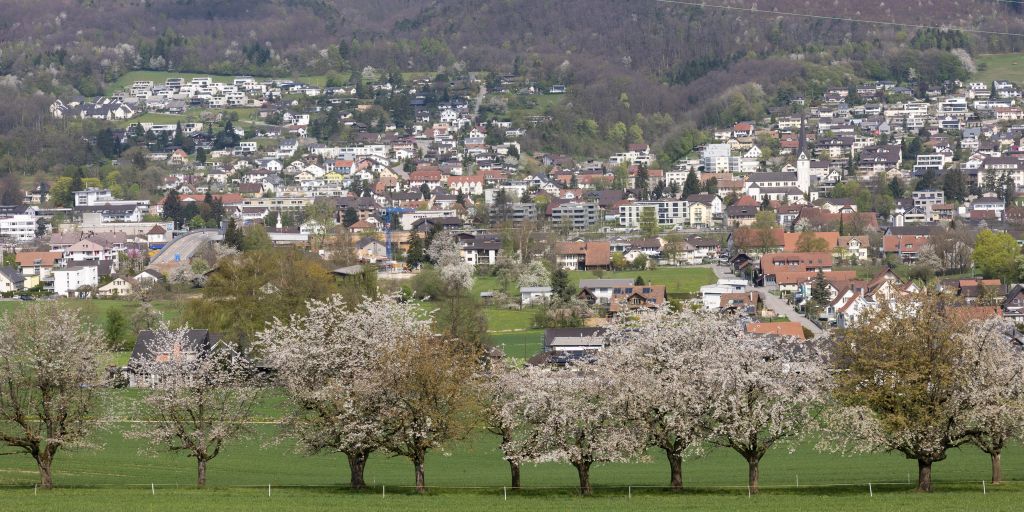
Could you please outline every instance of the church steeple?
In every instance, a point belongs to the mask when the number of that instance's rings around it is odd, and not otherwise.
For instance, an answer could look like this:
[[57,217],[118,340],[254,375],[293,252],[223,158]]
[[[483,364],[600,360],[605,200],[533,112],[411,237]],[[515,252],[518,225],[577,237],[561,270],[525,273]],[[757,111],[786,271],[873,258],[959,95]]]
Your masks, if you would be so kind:
[[801,112],[801,118],[799,134],[799,141],[798,154],[803,154],[806,150],[806,136],[805,115]]

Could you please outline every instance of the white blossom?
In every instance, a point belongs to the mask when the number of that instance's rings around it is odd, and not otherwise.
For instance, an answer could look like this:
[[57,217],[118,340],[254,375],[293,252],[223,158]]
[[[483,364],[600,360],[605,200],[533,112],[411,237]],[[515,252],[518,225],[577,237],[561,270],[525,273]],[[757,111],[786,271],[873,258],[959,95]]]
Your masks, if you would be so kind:
[[102,336],[86,326],[79,311],[54,302],[33,304],[19,311],[17,315],[8,313],[0,317],[0,385],[5,390],[0,395],[0,442],[32,456],[36,460],[43,488],[53,487],[51,466],[58,449],[86,445],[86,436],[99,420],[95,405],[96,391],[102,383],[101,374]]
[[126,437],[147,440],[152,447],[164,447],[172,451],[180,451],[197,460],[197,486],[205,485],[207,463],[218,455],[228,442],[247,437],[253,433],[251,422],[260,392],[253,365],[239,352],[225,345],[213,347],[196,346],[189,336],[190,329],[186,327],[175,329],[162,326],[153,332],[155,338],[148,347],[148,353],[131,361],[130,368],[152,385],[152,390],[146,394],[135,416],[136,423],[133,429],[125,433]]

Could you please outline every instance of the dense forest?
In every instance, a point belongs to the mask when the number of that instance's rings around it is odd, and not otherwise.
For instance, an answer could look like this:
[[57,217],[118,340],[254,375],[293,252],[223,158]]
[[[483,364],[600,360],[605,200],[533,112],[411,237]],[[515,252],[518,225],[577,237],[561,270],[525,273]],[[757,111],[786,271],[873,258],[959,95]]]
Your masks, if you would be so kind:
[[[1023,4],[994,0],[936,0],[880,3],[777,0],[756,3],[756,8],[781,14],[696,7],[648,0],[374,0],[8,0],[0,4],[0,87],[30,101],[0,103],[0,150],[6,146],[2,138],[17,129],[43,130],[44,116],[39,107],[52,97],[76,94],[94,96],[110,92],[112,82],[127,71],[140,69],[267,76],[296,76],[375,67],[403,71],[481,70],[521,74],[541,84],[570,83],[570,100],[555,108],[555,123],[530,135],[530,142],[541,147],[572,152],[589,149],[588,137],[598,138],[617,123],[644,128],[648,142],[666,143],[688,125],[709,125],[764,112],[763,108],[795,94],[818,94],[828,86],[849,84],[862,79],[920,80],[933,83],[967,76],[972,53],[1022,49],[1024,38],[933,30],[783,15],[801,13],[865,20],[882,20],[1003,32],[1024,32]],[[719,5],[751,8],[747,0],[716,0]],[[591,121],[601,128],[591,136]]]

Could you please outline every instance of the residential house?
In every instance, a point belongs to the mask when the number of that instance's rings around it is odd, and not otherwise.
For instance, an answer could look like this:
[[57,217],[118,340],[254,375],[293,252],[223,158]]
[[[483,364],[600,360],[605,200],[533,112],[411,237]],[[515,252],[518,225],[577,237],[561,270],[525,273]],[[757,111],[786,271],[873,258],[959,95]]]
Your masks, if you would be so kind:
[[553,293],[552,288],[547,286],[540,286],[536,287],[520,287],[521,304],[524,306],[541,304],[545,304],[551,297]]
[[19,291],[24,288],[25,276],[14,267],[8,266],[0,266],[0,293],[10,293]]
[[[184,336],[184,342],[181,346],[167,347],[161,345],[156,333],[151,330],[143,330],[138,333],[130,360],[135,361],[153,360],[160,361],[167,361],[171,358],[178,358],[195,359],[204,356],[219,348],[219,336],[204,329],[189,329]],[[136,365],[128,365],[129,388],[148,388],[157,384],[156,377],[142,373]]]
[[502,245],[500,238],[496,235],[470,235],[462,238],[460,245],[460,253],[465,261],[473,265],[495,265],[497,262],[497,256],[501,249]]
[[122,277],[118,277],[110,282],[98,288],[97,295],[101,297],[124,297],[129,296],[136,290],[136,283],[130,278]]
[[787,321],[789,322],[754,322],[746,324],[745,329],[747,333],[763,335],[768,335],[793,338],[802,340],[806,339],[803,326],[798,322]]
[[1001,304],[1003,315],[1006,318],[1018,323],[1024,319],[1024,285],[1017,284],[1007,293]]
[[579,297],[592,304],[599,305],[609,305],[613,299],[617,290],[621,290],[627,287],[633,286],[633,280],[629,279],[582,279],[579,286],[580,290]]
[[20,267],[22,275],[29,276],[38,276],[39,280],[44,283],[52,283],[52,274],[55,269],[61,267],[64,261],[63,253],[51,251],[28,251],[15,254],[15,262]]
[[900,235],[887,234],[883,236],[883,253],[888,256],[891,255],[897,257],[901,261],[905,263],[912,263],[917,260],[920,249],[928,243],[929,236],[916,234]]
[[604,329],[598,328],[550,328],[545,330],[543,348],[544,352],[554,352],[566,355],[597,351],[601,350],[604,346]]
[[555,247],[556,263],[559,267],[569,270],[593,270],[602,269],[606,270],[610,268],[610,258],[611,254],[609,241],[591,241],[589,242],[556,242]]
[[612,296],[608,308],[609,316],[623,311],[642,310],[652,310],[660,308],[666,304],[667,296],[665,285],[652,284],[632,285],[613,288]]
[[720,300],[720,311],[725,313],[750,317],[754,317],[758,315],[762,307],[762,303],[759,292],[755,291],[745,291],[747,292],[727,293],[722,294]]
[[90,266],[76,265],[65,268],[57,269],[53,271],[54,283],[53,288],[56,295],[64,297],[82,297],[87,293],[85,289],[95,289],[99,284],[99,266]]
[[[387,249],[384,243],[373,237],[364,237],[356,243],[356,255],[359,261],[365,263],[375,263],[387,260]],[[343,234],[342,236],[348,236]]]
[[833,264],[833,257],[831,252],[806,252],[790,253],[784,252],[763,255],[760,260],[762,280],[765,286],[775,285],[778,272],[790,272],[794,271],[813,272],[820,270],[829,273]]
[[722,297],[728,294],[746,292],[749,285],[746,279],[719,279],[716,284],[702,286],[699,291],[701,295],[704,309],[710,311],[718,311],[721,307]]

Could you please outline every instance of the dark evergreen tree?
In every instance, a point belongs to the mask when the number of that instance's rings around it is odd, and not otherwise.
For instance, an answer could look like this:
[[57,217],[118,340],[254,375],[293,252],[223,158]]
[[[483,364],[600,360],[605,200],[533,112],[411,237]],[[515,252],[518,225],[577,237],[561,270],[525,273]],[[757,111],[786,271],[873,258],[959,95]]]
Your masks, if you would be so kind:
[[345,209],[343,216],[343,225],[346,227],[350,227],[354,224],[359,221],[358,213],[355,208],[350,206]]
[[903,197],[905,191],[902,183],[899,177],[894,176],[890,182],[888,186],[890,192],[895,199],[899,199]]
[[641,199],[647,199],[649,194],[650,187],[649,186],[649,173],[645,165],[641,165],[637,171],[634,181],[634,188],[637,189]]
[[172,189],[166,196],[163,208],[163,216],[168,219],[174,221],[176,229],[181,227],[180,219],[183,219],[183,213],[177,190]]
[[184,146],[184,135],[182,126],[180,120],[176,125],[173,141],[173,145],[180,148]]
[[114,158],[120,154],[120,143],[114,137],[113,132],[110,128],[106,128],[97,133],[96,144],[97,148],[104,157],[110,159]]
[[84,173],[83,169],[79,167],[75,171],[72,177],[70,188],[70,192],[81,191],[85,189],[84,182]]
[[688,197],[694,194],[699,194],[701,191],[701,187],[700,182],[695,172],[691,169],[688,173],[683,186],[683,197]]
[[237,227],[234,216],[229,219],[224,236],[224,242],[225,244],[238,250],[241,250],[243,243],[243,232]]
[[967,195],[967,188],[964,176],[961,170],[956,168],[947,172],[943,177],[943,189],[946,201],[963,202]]
[[919,179],[915,186],[915,191],[928,190],[935,188],[936,178],[936,174],[934,170],[928,169]]
[[408,250],[406,254],[406,262],[408,266],[414,268],[425,262],[425,253],[424,240],[417,235],[413,235],[410,241]]
[[566,302],[572,299],[576,295],[576,290],[570,279],[567,271],[563,268],[559,267],[551,276],[551,285],[553,296],[561,301]]
[[704,192],[709,194],[716,195],[718,194],[718,181],[716,177],[710,177],[705,183]]

